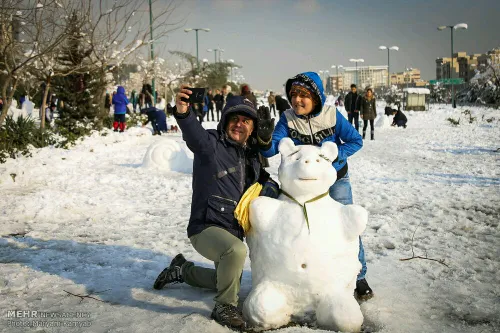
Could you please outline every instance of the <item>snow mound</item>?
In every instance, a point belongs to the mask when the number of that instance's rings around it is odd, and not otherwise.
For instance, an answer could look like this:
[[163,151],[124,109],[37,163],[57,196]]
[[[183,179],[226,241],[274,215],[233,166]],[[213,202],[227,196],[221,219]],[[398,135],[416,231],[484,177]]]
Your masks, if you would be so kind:
[[381,114],[378,115],[378,120],[376,121],[375,126],[377,128],[390,128],[392,123],[393,117],[391,117]]
[[149,147],[144,157],[142,166],[148,168],[155,168],[167,171],[174,171],[184,173],[192,173],[193,155],[184,144],[182,147],[178,142],[168,139],[153,142]]

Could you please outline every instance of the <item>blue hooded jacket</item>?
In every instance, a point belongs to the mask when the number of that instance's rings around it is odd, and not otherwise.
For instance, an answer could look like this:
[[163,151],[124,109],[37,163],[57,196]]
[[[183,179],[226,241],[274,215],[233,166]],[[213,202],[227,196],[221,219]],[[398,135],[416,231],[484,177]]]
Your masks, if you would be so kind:
[[114,114],[126,114],[127,108],[127,104],[128,106],[129,102],[125,94],[125,90],[122,86],[118,86],[117,90],[117,94],[114,95],[112,99],[112,103],[114,106]]
[[305,72],[293,77],[286,82],[286,95],[291,104],[291,97],[290,92],[293,82],[299,81],[313,90],[316,95],[321,101],[309,115],[305,116],[296,115],[292,108],[283,112],[277,124],[273,133],[270,149],[260,151],[264,157],[272,157],[278,153],[278,147],[280,140],[286,137],[290,137],[296,145],[309,144],[313,144],[319,146],[328,141],[335,142],[338,148],[338,157],[332,164],[336,170],[338,175],[338,179],[342,178],[347,172],[347,158],[362,148],[363,144],[362,138],[360,135],[341,113],[334,108],[323,108],[326,100],[321,79],[316,72]]

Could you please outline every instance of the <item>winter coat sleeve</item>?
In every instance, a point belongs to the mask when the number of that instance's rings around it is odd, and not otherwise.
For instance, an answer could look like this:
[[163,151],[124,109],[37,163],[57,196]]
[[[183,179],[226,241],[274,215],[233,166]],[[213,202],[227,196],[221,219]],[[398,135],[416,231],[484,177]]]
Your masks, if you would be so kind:
[[362,97],[358,95],[355,106],[356,108],[356,110],[360,111],[361,105],[363,99]]
[[178,114],[175,106],[174,109],[174,115],[181,130],[183,139],[186,143],[189,149],[194,153],[205,154],[212,154],[215,148],[215,143],[216,137],[203,128],[196,118],[196,116],[192,109],[189,110],[187,114]]
[[376,102],[375,98],[374,97],[371,102],[373,103],[374,118],[377,118]]
[[351,95],[352,94],[348,93],[345,98],[345,104],[344,102],[345,110],[348,112],[355,111],[350,109],[351,105]]
[[363,115],[364,109],[364,98],[361,98],[359,104],[359,110],[361,115]]
[[338,159],[339,163],[343,163],[346,159],[361,149],[363,145],[363,141],[361,136],[359,133],[338,110],[336,118],[337,120],[335,129],[338,137],[341,139],[342,143],[340,144],[337,143],[339,153],[338,154]]
[[283,113],[275,127],[272,137],[271,146],[268,150],[261,150],[261,154],[265,157],[269,158],[277,154],[278,152],[278,148],[279,142],[285,137],[289,137],[286,115]]

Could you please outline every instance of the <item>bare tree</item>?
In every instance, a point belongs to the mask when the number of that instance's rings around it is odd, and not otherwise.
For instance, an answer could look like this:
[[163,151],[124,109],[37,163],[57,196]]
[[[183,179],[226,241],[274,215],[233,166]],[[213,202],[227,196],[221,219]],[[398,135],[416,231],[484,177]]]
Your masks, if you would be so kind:
[[64,7],[55,0],[0,0],[0,69],[3,75],[0,90],[1,95],[5,103],[3,110],[0,116],[0,126],[3,124],[10,106],[18,83],[23,72],[35,61],[48,54],[64,42],[66,36],[63,32],[64,28]]

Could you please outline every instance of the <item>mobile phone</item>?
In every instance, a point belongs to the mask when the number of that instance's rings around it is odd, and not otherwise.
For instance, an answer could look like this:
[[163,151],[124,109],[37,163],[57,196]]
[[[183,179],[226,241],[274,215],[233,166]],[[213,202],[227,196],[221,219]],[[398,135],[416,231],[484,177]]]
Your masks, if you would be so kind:
[[189,95],[189,99],[182,97],[181,98],[182,101],[190,103],[203,103],[206,95],[207,89],[205,88],[184,88],[190,90],[193,94]]

